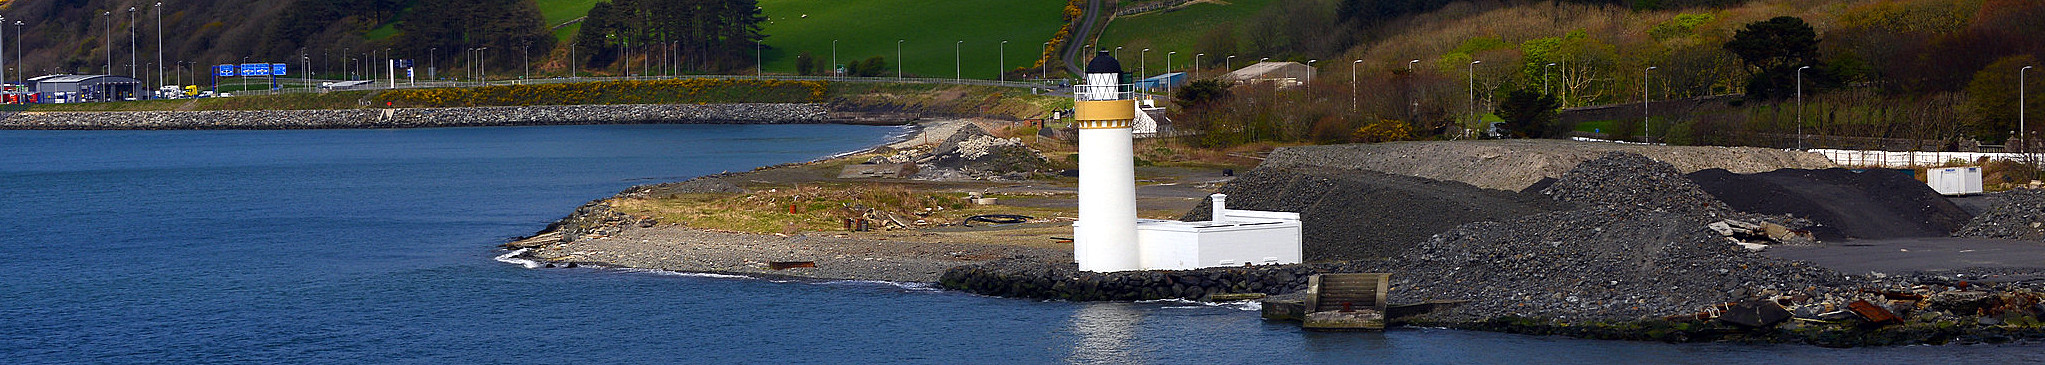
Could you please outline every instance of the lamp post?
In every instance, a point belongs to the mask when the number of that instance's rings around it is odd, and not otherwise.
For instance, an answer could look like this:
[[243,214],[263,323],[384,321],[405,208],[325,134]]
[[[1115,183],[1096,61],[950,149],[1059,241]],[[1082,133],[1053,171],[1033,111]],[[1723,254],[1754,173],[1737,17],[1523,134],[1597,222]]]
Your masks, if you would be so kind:
[[761,78],[764,74],[763,63],[763,58],[761,48],[761,43],[755,41],[756,55],[756,80]]
[[21,42],[23,30],[22,28],[25,24],[24,22],[19,20],[14,23],[17,29],[16,36],[17,34],[16,51],[16,62],[17,78],[26,82],[25,73],[26,66],[22,61],[22,46]]
[[1803,130],[1803,107],[1801,74],[1805,69],[1809,69],[1811,66],[1803,66],[1796,70],[1796,94],[1797,110],[1796,114],[1797,134],[1797,149],[1804,149],[1804,142],[1805,138]]
[[998,64],[997,75],[998,81],[1005,81],[1005,44],[1009,42],[1007,39],[1000,42],[998,49]]
[[[1166,68],[1164,69],[1167,74],[1172,72],[1173,67],[1172,60],[1174,54],[1175,56],[1176,51],[1167,52],[1166,62],[1167,62]],[[1166,85],[1168,100],[1173,96],[1173,84],[1167,80]]]
[[571,42],[568,49],[570,56],[566,61],[565,67],[569,69],[571,73],[570,78],[577,78],[577,70],[576,59],[574,55],[574,51],[579,42]]
[[1358,90],[1357,67],[1361,62],[1363,60],[1357,59],[1352,62],[1352,90],[1351,95],[1352,103],[1352,113],[1357,112],[1357,96]]
[[897,63],[898,69],[897,76],[898,80],[902,79],[903,77],[902,69],[903,65],[901,46],[905,39],[898,39],[897,45],[898,55],[896,63]]
[[1477,113],[1476,102],[1476,93],[1474,81],[1474,66],[1483,62],[1480,60],[1473,60],[1469,65],[1470,105],[1469,103],[1470,112],[1474,121],[1481,121]]
[[1225,57],[1225,71],[1230,72],[1234,71],[1232,67],[1232,59],[1237,55],[1229,55]]
[[1543,68],[1543,94],[1550,94],[1549,81],[1549,67],[1555,66],[1557,63],[1547,63]]
[[1120,59],[1119,56],[1119,51],[1123,49],[1123,47],[1121,46],[1117,46],[1112,54],[1112,57],[1118,60]]
[[109,11],[103,13],[106,19],[106,30],[105,47],[107,56],[102,72],[106,74],[111,74],[111,62],[112,58],[111,51],[111,12]]
[[1649,105],[1650,99],[1648,79],[1649,72],[1658,68],[1650,65],[1643,72],[1643,120],[1642,143],[1650,143],[1649,136]]
[[[164,82],[165,64],[163,60],[162,49],[163,45],[162,40],[161,8],[163,4],[160,2],[155,2],[153,8],[156,18],[156,46],[157,60],[155,63],[159,69],[157,75],[157,84],[160,88]],[[310,72],[308,60],[308,68],[305,72]]]
[[2025,120],[2026,106],[2024,103],[2026,99],[2025,91],[2025,72],[2034,67],[2032,66],[2024,66],[2019,72],[2020,79],[2019,106],[2020,107],[2018,137],[2020,141],[2019,151],[2025,153],[2029,153],[2029,145],[2028,132],[2025,128]]
[[955,84],[962,84],[962,45],[963,41],[960,40],[955,43]]
[[1201,66],[1200,59],[1205,53],[1196,53],[1195,57],[1195,61],[1193,65],[1189,68],[1190,73],[1189,76],[1189,80],[1197,77],[1197,71]]
[[1415,75],[1415,67],[1420,60],[1415,58],[1407,63],[1408,70],[1407,79],[1409,104],[1409,119],[1418,120],[1417,112],[1418,106],[1418,99],[1413,96],[1412,83],[1412,79]]
[[832,69],[832,76],[839,76],[837,69],[838,62],[837,59],[837,45],[840,40],[834,39],[832,42],[832,61],[831,65]]
[[130,77],[134,77],[138,75],[136,56],[136,44],[135,23],[134,19],[137,8],[131,6],[127,11],[130,16],[130,41],[131,49],[130,53],[131,59],[129,64],[130,68]]
[[521,53],[522,55],[522,73],[521,80],[526,79],[530,77],[529,67],[530,61],[529,56],[530,42],[523,45]]
[[[1151,50],[1148,48],[1143,48],[1139,53],[1139,73],[1138,78],[1139,80],[1148,78],[1149,76],[1147,72],[1147,52]],[[1149,85],[1146,83],[1146,92]]]

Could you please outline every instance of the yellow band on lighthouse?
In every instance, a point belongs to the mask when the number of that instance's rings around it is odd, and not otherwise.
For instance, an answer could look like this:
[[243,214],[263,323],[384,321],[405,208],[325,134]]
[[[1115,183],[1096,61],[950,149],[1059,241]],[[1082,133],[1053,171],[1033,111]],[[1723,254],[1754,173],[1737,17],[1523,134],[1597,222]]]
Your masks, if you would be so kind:
[[1135,119],[1135,100],[1124,99],[1123,100],[1075,101],[1075,120],[1082,121],[1125,121],[1123,126],[1127,126],[1127,121]]

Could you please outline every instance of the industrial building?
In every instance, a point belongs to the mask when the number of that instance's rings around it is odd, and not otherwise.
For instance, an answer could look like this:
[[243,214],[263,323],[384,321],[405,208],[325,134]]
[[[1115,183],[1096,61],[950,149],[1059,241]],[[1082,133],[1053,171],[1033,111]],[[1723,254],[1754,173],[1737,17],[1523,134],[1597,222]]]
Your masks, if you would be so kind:
[[61,74],[36,77],[28,80],[30,87],[46,102],[54,103],[132,100],[140,98],[143,88],[141,80],[128,77],[109,75],[68,75]]

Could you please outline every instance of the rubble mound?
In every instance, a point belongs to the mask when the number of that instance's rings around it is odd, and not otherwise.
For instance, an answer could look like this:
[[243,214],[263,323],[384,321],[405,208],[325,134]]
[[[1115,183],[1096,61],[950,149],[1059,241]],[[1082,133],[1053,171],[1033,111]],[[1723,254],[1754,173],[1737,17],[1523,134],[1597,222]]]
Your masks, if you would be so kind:
[[1809,228],[1819,240],[1870,239],[1948,236],[1965,225],[1972,216],[1924,184],[1894,170],[1867,170],[1863,172],[1835,168],[1822,170],[1788,169],[1752,174],[1737,174],[1721,169],[1707,169],[1688,174],[1689,179],[1711,195],[1737,211],[1809,218],[1819,225]]
[[1756,218],[1732,212],[1669,165],[1637,154],[1615,152],[1578,165],[1542,192],[1556,199],[1577,203],[1582,209],[1534,214],[1513,219],[1466,224],[1433,237],[1403,253],[1390,269],[1411,280],[1401,280],[1394,301],[1473,300],[1460,314],[1480,318],[1507,316],[1536,316],[1566,319],[1632,319],[1686,312],[1767,293],[1846,284],[1848,276],[1829,269],[1761,256],[1737,245],[1708,227],[1729,217]]
[[1952,235],[1958,237],[1996,238],[2041,241],[2045,241],[2045,190],[2011,190],[1993,197],[1994,203],[1989,210],[1975,217],[1966,225]]
[[1579,164],[1540,192],[1555,199],[1585,206],[1607,206],[1658,211],[1693,212],[1720,214],[1730,212],[1726,205],[1701,189],[1671,165],[1637,154],[1625,152],[1608,152],[1602,156]]
[[[1260,167],[1244,174],[1219,190],[1228,195],[1227,206],[1236,209],[1294,212],[1301,213],[1304,227],[1303,252],[1307,261],[1349,260],[1392,256],[1447,229],[1472,222],[1500,220],[1536,213],[1564,209],[1569,205],[1535,195],[1479,188],[1462,183],[1380,173],[1366,170],[1280,167]],[[1184,216],[1184,221],[1210,220],[1211,201],[1202,199],[1200,205]]]
[[922,172],[915,177],[927,179],[956,179],[1021,178],[1030,173],[1048,169],[1051,163],[1019,139],[1006,139],[993,136],[975,125],[966,124],[931,151],[929,155],[916,159]]
[[1478,141],[1421,141],[1362,144],[1283,147],[1272,152],[1264,165],[1297,167],[1359,169],[1439,180],[1464,182],[1481,188],[1517,191],[1524,190],[1545,178],[1557,178],[1582,162],[1598,158],[1612,151],[1637,153],[1668,164],[1685,173],[1712,168],[1721,168],[1740,173],[1755,173],[1787,168],[1819,169],[1837,167],[1823,156],[1815,153],[1746,147],[1666,146],[1536,139],[1510,139]]

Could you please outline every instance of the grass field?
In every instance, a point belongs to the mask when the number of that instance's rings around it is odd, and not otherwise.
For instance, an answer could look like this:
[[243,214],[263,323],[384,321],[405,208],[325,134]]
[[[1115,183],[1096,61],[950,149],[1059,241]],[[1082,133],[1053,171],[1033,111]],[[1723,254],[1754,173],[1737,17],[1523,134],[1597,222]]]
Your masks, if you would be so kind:
[[[1118,46],[1124,47],[1119,58],[1130,71],[1136,71],[1139,62],[1148,63],[1150,75],[1164,73],[1166,53],[1175,51],[1179,53],[1171,61],[1174,69],[1183,69],[1193,61],[1194,44],[1208,29],[1247,21],[1276,0],[1232,0],[1225,2],[1201,2],[1188,5],[1178,10],[1160,13],[1156,12],[1114,19],[1105,29],[1098,42],[1101,47],[1109,49]],[[1238,67],[1254,63],[1255,57],[1246,61],[1238,57],[1233,66]],[[1147,58],[1138,53],[1144,48],[1152,49]],[[1213,61],[1213,58],[1202,58],[1202,61]],[[1213,55],[1207,57],[1227,57]]]
[[[903,73],[947,79],[955,75],[954,59],[956,47],[963,78],[995,79],[1000,68],[998,59],[1004,59],[1008,68],[1033,65],[1046,41],[1063,25],[1061,10],[1065,2],[1058,0],[874,0],[852,1],[761,0],[761,4],[771,21],[765,25],[766,45],[773,48],[764,52],[766,71],[770,73],[795,73],[794,58],[805,50],[827,62],[831,59],[833,39],[837,40],[839,64],[879,55],[887,60],[891,70],[897,64],[896,41],[902,40]],[[1008,41],[1005,58],[997,57],[1002,39]]]

